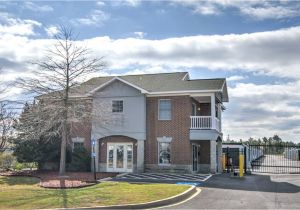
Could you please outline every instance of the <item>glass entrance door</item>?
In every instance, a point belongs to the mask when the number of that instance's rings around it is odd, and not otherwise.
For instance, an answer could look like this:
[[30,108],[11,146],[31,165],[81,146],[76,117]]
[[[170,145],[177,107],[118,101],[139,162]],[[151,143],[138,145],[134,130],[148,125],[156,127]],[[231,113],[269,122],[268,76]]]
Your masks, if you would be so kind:
[[133,145],[129,143],[108,143],[107,146],[107,171],[110,172],[132,172],[133,166]]
[[124,169],[124,145],[116,145],[116,168],[119,169]]
[[192,169],[195,173],[196,172],[198,171],[198,155],[199,147],[198,145],[194,145],[193,143],[192,148]]

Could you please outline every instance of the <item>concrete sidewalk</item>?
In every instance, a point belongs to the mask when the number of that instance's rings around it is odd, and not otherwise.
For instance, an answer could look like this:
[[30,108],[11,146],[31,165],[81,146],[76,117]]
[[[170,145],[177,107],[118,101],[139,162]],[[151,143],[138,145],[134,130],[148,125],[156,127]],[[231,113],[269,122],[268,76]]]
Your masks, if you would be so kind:
[[166,207],[163,208],[176,209],[300,209],[300,175],[250,175],[243,178],[233,178],[226,174],[222,174],[220,175],[216,175],[212,177],[201,187],[202,191],[198,196],[184,203],[177,205]]

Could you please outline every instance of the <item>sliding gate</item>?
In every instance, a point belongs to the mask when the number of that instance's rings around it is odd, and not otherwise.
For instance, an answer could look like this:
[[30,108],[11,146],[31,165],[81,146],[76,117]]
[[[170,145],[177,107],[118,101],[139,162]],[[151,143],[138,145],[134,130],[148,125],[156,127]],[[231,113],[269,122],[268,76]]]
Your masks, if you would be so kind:
[[247,158],[252,171],[254,172],[269,173],[283,174],[296,173],[300,173],[300,146],[265,145],[248,145],[248,156]]

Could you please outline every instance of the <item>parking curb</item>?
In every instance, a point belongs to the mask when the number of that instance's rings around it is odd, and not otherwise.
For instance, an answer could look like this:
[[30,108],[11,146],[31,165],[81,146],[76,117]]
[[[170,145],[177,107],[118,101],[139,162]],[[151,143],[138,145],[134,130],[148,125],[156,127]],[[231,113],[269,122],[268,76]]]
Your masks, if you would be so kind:
[[65,208],[57,208],[54,210],[64,210],[69,209],[67,210],[84,209],[131,209],[145,209],[154,208],[158,207],[165,206],[177,203],[185,200],[196,193],[197,193],[197,190],[195,186],[191,186],[189,189],[177,195],[167,198],[159,200],[149,202],[145,203],[131,204],[120,205],[102,206],[87,207]]

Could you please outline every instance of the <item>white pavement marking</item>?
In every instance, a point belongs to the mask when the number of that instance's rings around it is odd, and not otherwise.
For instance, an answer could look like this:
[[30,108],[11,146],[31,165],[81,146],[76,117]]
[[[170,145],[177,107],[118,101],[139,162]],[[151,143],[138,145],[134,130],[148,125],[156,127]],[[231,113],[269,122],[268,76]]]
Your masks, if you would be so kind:
[[133,174],[128,173],[130,174],[124,174],[123,176],[119,176],[118,178],[123,179],[139,179],[139,180],[143,179],[160,180],[179,181],[205,181],[209,179],[212,175],[210,174],[198,174],[200,175],[194,174],[172,174],[164,173],[166,174],[158,173],[149,173]]
[[205,181],[212,177],[212,175],[210,175],[206,177],[203,181]]

